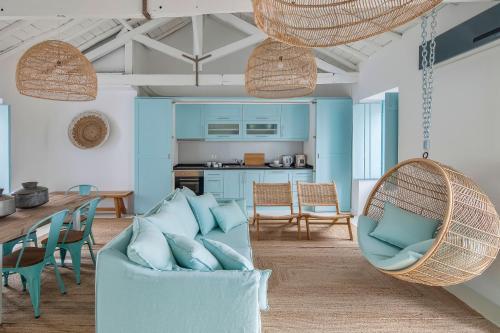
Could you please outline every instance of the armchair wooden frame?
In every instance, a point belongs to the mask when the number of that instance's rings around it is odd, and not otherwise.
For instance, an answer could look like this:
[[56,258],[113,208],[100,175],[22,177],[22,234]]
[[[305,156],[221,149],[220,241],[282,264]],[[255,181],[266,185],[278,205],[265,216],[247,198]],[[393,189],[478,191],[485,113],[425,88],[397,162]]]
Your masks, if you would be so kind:
[[[293,211],[293,200],[291,183],[259,183],[253,182],[253,215],[252,224],[256,224],[257,233],[256,234],[256,240],[260,240],[260,226],[261,220],[282,221],[287,221],[287,223],[292,223],[294,218],[298,217]],[[257,213],[257,206],[265,207],[276,206],[289,207],[290,211],[290,214],[280,215],[270,215]],[[298,235],[300,235],[300,224],[298,224]]]
[[[311,183],[297,182],[297,190],[299,209],[297,220],[298,225],[300,226],[301,219],[305,219],[308,240],[311,240],[310,228],[310,224],[337,225],[347,225],[349,234],[349,239],[353,240],[351,220],[354,216],[349,212],[341,212],[339,208],[338,197],[335,183]],[[304,212],[304,206],[315,207],[322,206],[335,207],[335,213],[331,214],[320,214],[313,212]]]

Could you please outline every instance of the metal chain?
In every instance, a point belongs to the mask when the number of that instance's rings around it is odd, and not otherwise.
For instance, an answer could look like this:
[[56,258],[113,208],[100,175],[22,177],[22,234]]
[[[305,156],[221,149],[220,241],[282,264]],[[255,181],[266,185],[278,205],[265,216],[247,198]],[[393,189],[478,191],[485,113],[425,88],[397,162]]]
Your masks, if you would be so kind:
[[[431,19],[430,30],[430,42],[426,41],[429,33],[427,30],[429,15],[423,16],[421,24],[421,35],[422,41],[421,45],[422,49],[422,96],[423,118],[423,157],[426,158],[429,156],[430,144],[430,135],[431,121],[432,103],[433,81],[433,68],[435,61],[435,50],[436,44],[435,40],[437,27],[437,14],[436,10],[433,10],[430,15]],[[427,48],[429,42],[429,52]]]

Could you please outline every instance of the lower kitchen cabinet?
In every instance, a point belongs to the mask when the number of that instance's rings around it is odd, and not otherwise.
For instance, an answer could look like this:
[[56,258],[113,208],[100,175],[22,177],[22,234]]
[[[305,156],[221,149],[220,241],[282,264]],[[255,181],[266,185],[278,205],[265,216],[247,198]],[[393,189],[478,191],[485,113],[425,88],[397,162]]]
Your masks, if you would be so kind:
[[218,171],[212,170],[206,170],[204,173],[204,191],[212,193],[216,198],[233,199],[245,199],[248,207],[253,207],[253,182],[259,183],[261,182],[270,183],[285,183],[289,181],[292,183],[292,188],[294,201],[294,205],[297,206],[296,181],[309,182],[313,182],[313,171],[310,169],[292,169],[290,170],[222,170]]

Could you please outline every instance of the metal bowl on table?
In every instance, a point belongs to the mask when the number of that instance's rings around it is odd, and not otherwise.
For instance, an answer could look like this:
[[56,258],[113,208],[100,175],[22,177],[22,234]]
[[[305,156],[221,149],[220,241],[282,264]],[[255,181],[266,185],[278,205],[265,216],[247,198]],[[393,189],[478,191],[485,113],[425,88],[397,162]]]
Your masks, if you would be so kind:
[[38,186],[38,182],[26,182],[22,184],[23,188],[13,193],[15,200],[15,204],[17,208],[32,208],[40,206],[48,202],[49,198],[48,190],[46,187]]
[[0,218],[5,217],[12,214],[16,211],[15,200],[15,198],[11,196],[7,195],[3,195],[4,188],[0,188]]

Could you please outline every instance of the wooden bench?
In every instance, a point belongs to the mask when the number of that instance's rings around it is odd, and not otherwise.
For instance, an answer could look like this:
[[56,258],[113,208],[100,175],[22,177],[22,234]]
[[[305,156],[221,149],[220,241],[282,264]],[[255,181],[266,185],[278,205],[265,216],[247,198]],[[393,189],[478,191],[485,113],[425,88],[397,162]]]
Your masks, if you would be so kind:
[[97,207],[97,211],[105,212],[114,211],[116,218],[121,218],[122,214],[126,214],[126,208],[124,203],[124,199],[132,195],[134,191],[99,191],[98,194],[102,199],[114,199],[114,207]]

